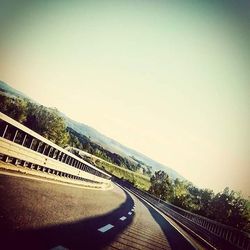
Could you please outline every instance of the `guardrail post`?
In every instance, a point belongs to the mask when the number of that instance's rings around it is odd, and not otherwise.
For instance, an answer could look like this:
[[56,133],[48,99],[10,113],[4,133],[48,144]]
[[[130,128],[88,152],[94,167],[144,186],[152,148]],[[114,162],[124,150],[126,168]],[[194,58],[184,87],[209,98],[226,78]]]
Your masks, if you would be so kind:
[[55,149],[52,156],[53,159],[56,159],[58,154],[59,154],[59,151]]
[[63,161],[64,153],[62,151],[59,159],[59,161],[63,162],[61,161]]
[[72,159],[70,156],[69,160],[68,165],[71,165]]
[[202,228],[204,225],[204,220],[202,218],[201,223]]
[[216,225],[215,228],[215,232],[214,232],[217,236],[218,234],[218,225]]
[[19,165],[19,159],[16,158],[14,163],[16,166]]
[[61,155],[61,151],[60,150],[56,158],[58,160],[60,160]]
[[227,231],[228,233],[227,229],[224,229],[223,235],[223,239],[224,237],[226,240],[227,235]]
[[27,136],[27,134],[25,134],[23,140],[21,144],[23,146],[26,140]]
[[41,148],[42,142],[39,142],[36,150],[38,153],[39,151],[40,146]]
[[17,128],[16,131],[12,140],[14,142],[18,133],[19,130]]
[[59,161],[63,162],[61,161],[63,161],[64,153],[62,151],[61,154],[59,158]]
[[8,124],[7,123],[3,132],[2,136],[4,139],[4,137],[6,133],[8,128]]
[[48,147],[47,143],[46,145],[45,143],[43,149],[42,154],[45,155],[45,152]]
[[220,228],[219,231],[219,236],[222,237],[223,233],[223,228]]
[[32,145],[33,145],[34,139],[32,138],[29,148],[31,149]]
[[49,149],[47,156],[51,157],[50,156],[51,150],[53,149],[50,145],[49,147],[48,145]]
[[228,240],[229,232],[227,229],[225,237],[226,239],[227,240]]
[[3,158],[6,163],[8,162],[9,158],[10,157],[6,156]]
[[69,155],[66,163],[69,164],[71,157]]
[[68,156],[67,154],[64,162],[65,163],[67,164]]
[[64,163],[67,164],[68,157],[69,156],[65,154]]

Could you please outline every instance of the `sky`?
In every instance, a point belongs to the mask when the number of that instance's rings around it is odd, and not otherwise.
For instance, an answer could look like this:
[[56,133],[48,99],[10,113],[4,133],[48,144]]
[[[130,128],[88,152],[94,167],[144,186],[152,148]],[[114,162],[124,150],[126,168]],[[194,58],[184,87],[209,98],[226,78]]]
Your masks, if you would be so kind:
[[12,1],[0,1],[0,79],[44,105],[57,108],[72,118],[95,128],[104,134],[172,168],[199,187],[221,191],[227,186],[242,193],[246,196],[250,195],[250,60],[249,4],[245,1],[118,1]]

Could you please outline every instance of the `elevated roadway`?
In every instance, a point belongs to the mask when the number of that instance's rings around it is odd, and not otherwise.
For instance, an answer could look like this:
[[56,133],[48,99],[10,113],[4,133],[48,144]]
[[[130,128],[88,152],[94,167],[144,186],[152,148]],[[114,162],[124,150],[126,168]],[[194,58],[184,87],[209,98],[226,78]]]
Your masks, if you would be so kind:
[[118,185],[114,184],[114,188],[109,190],[99,190],[87,189],[62,183],[50,182],[40,177],[30,177],[19,174],[4,172],[0,172],[0,244],[2,249],[150,249],[154,250],[161,249],[202,249],[201,246],[177,227],[149,204]]
[[[201,249],[250,250],[250,234],[182,209],[138,189],[125,182],[117,180],[114,189],[111,189],[111,175],[71,153],[62,148],[0,112],[0,170],[0,230],[0,247],[4,249],[137,249]],[[14,170],[22,173],[16,174]]]

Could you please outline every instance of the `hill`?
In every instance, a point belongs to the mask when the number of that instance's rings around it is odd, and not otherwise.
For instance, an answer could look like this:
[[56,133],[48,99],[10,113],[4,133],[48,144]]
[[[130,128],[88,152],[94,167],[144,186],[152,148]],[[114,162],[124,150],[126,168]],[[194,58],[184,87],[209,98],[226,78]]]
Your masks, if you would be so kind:
[[[162,170],[166,171],[172,179],[178,178],[182,180],[186,180],[181,175],[171,168],[160,163],[154,160],[135,150],[125,146],[114,140],[102,134],[95,129],[83,123],[78,122],[73,120],[64,114],[59,112],[64,119],[67,127],[74,131],[78,134],[83,136],[89,139],[89,141],[98,145],[105,150],[105,152],[109,151],[116,156],[121,156],[125,158],[134,165],[138,165],[139,166],[147,172],[150,171],[154,172],[158,170]],[[28,99],[31,102],[35,102],[30,98],[26,96],[26,95],[10,86],[4,82],[0,81],[0,91],[4,92],[5,94],[20,98]]]
[[104,148],[112,152],[114,152],[123,156],[127,158],[129,158],[129,160],[139,162],[143,167],[143,165],[152,167],[153,172],[159,170],[163,170],[167,172],[173,179],[178,178],[182,180],[186,179],[183,177],[173,169],[158,162],[133,149],[127,147],[121,144],[113,139],[106,136],[102,134],[95,129],[85,124],[77,122],[67,117],[66,115],[62,114],[62,115],[65,119],[67,126],[73,129],[77,132],[86,136],[92,140],[90,141],[92,141],[100,145]]

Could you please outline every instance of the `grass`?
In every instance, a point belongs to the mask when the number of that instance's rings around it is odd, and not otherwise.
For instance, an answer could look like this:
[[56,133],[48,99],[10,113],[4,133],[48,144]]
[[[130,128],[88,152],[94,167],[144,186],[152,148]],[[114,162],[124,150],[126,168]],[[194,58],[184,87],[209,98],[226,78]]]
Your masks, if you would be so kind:
[[136,187],[142,190],[148,190],[150,186],[150,178],[146,176],[139,173],[134,172],[130,170],[117,166],[111,163],[105,162],[107,161],[96,160],[95,163],[96,166],[103,169],[107,172],[119,178],[121,178],[128,181],[134,185]]

